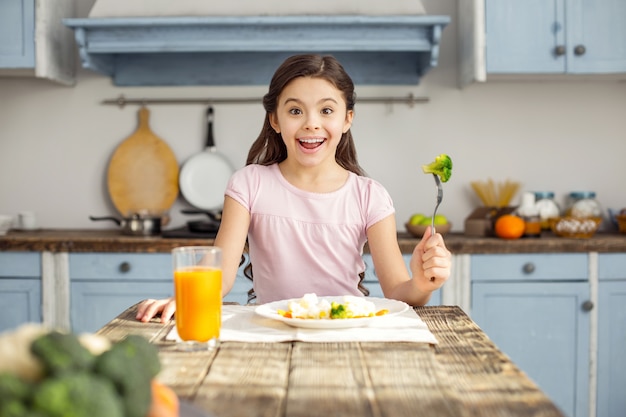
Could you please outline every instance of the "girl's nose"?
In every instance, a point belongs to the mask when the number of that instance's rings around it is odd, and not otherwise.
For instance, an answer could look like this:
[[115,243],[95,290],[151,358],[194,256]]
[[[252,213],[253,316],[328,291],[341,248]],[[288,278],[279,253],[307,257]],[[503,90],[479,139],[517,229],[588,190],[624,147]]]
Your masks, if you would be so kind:
[[314,130],[316,130],[320,128],[320,123],[318,114],[312,113],[306,117],[305,125],[305,129]]

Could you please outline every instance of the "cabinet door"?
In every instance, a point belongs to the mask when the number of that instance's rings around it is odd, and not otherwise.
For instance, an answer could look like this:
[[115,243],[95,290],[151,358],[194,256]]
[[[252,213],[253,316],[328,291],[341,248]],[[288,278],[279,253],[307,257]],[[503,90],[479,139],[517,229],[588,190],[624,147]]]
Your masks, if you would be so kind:
[[0,316],[0,331],[11,329],[28,322],[41,322],[42,318],[41,273],[41,258],[39,253],[33,252],[0,252],[0,305],[2,309]]
[[615,73],[626,72],[626,0],[567,0],[566,16],[567,26],[567,49],[567,72],[579,74],[592,73]]
[[35,19],[34,4],[34,0],[13,0],[9,1],[0,1],[0,68],[34,68],[35,64],[34,39],[34,23]]
[[598,324],[598,360],[597,417],[612,417],[623,416],[626,409],[626,396],[624,396],[624,387],[626,387],[626,357],[624,353],[626,349],[626,254],[621,253],[599,254]]
[[[371,255],[367,254],[363,256],[366,267],[365,275],[363,284],[370,292],[370,297],[375,297],[384,298],[384,295],[376,274]],[[427,305],[441,305],[441,288],[433,293]],[[403,255],[405,264],[408,270],[411,256],[412,255],[407,254]]]
[[127,308],[146,298],[167,298],[173,294],[173,284],[169,282],[144,280],[139,282],[135,281],[126,282],[114,281],[72,281],[70,286],[71,296],[70,300],[71,306],[70,311],[71,329],[75,332],[95,332]]
[[486,0],[485,9],[486,50],[487,72],[492,74],[503,73],[564,73],[566,68],[565,54],[559,56],[555,54],[555,46],[565,44],[565,27],[564,0]]
[[569,417],[582,417],[588,413],[589,368],[589,314],[581,309],[581,305],[589,299],[589,285],[585,282],[481,282],[472,284],[472,319],[479,325],[501,350],[509,356]]
[[0,278],[0,306],[2,306],[2,312],[0,315],[0,332],[11,329],[28,322],[41,322],[41,280],[24,278],[14,279],[10,279]]
[[626,385],[626,343],[626,278],[624,281],[600,282],[599,286],[598,317],[598,378],[597,417],[615,417],[624,415],[626,408],[626,397],[623,392]]

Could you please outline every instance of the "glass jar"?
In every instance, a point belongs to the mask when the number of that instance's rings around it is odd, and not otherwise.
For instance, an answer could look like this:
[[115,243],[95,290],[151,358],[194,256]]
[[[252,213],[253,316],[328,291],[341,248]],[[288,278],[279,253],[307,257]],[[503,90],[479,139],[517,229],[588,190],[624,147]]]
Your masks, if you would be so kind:
[[524,237],[540,237],[541,233],[541,225],[538,211],[535,206],[536,202],[534,193],[530,192],[524,192],[522,195],[520,204],[515,213],[524,219],[525,225]]
[[535,206],[538,212],[541,224],[541,228],[545,230],[550,230],[550,219],[557,218],[561,215],[561,211],[559,206],[554,199],[554,192],[546,191],[539,191],[534,193],[535,195]]
[[578,191],[570,193],[566,210],[566,215],[578,218],[598,217],[602,217],[602,209],[599,203],[596,199],[596,194],[592,191]]

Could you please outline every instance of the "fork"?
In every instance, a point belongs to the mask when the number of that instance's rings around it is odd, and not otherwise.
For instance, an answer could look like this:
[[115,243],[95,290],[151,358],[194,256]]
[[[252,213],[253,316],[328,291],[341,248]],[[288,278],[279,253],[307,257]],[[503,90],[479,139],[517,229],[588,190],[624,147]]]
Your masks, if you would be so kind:
[[431,221],[432,234],[436,233],[435,228],[435,216],[437,212],[439,206],[442,201],[443,197],[443,191],[441,182],[438,176],[439,175],[433,174],[434,179],[437,187],[437,201]]
[[[433,174],[434,179],[437,187],[437,200],[436,204],[431,221],[431,226],[432,234],[433,236],[436,232],[435,227],[435,216],[437,212],[439,206],[442,201],[443,197],[443,191],[441,182],[438,176],[439,175]],[[430,281],[433,282],[435,281],[435,277],[430,277]]]

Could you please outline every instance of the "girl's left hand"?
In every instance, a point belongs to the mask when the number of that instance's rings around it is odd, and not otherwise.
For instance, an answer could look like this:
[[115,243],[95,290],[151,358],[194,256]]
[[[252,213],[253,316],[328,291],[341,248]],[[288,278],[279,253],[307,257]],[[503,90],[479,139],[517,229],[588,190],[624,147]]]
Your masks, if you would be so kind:
[[413,279],[417,279],[416,283],[420,289],[431,292],[442,286],[449,277],[451,269],[451,254],[445,245],[442,235],[437,233],[432,236],[432,229],[429,225],[421,240],[415,248],[412,255],[410,263]]

